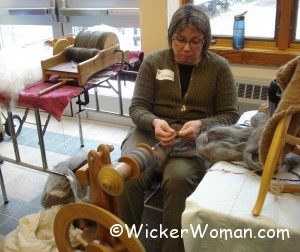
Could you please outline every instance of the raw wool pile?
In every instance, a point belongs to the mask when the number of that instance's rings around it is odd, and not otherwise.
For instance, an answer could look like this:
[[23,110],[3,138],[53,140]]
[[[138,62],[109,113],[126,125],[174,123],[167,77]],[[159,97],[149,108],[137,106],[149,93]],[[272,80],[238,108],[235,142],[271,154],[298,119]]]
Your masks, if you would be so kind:
[[261,143],[261,137],[262,133],[264,130],[268,121],[268,111],[266,110],[263,112],[263,106],[262,106],[257,114],[251,118],[251,125],[252,131],[250,137],[248,138],[246,146],[243,152],[243,160],[250,169],[254,170],[258,170],[262,168],[262,166],[259,157],[259,151]]
[[29,86],[38,81],[42,79],[41,60],[48,58],[52,56],[52,50],[45,46],[40,47],[15,49],[0,49],[0,93],[6,96],[11,98],[13,103],[18,99],[18,94],[27,86]]
[[251,126],[246,128],[238,126],[216,126],[200,134],[196,141],[196,148],[199,154],[206,162],[206,167],[210,167],[214,163],[221,161],[244,161],[250,170],[256,170],[261,169],[258,152],[259,152],[260,138],[269,116],[263,112],[259,112],[251,118]]
[[196,145],[195,141],[187,140],[183,139],[185,138],[178,137],[177,139],[176,137],[174,144],[170,147],[166,148],[160,145],[161,146],[156,147],[155,152],[156,157],[158,165],[154,169],[158,172],[162,172],[164,167],[166,163],[170,157],[183,158],[188,158],[188,159],[192,158],[199,163],[199,166],[202,167],[204,166],[204,160],[199,155],[197,151],[196,150]]
[[295,153],[291,152],[287,154],[285,160],[284,158],[283,164],[284,168],[285,168],[289,171],[294,170],[292,169],[299,168],[300,170],[300,155],[299,155]]

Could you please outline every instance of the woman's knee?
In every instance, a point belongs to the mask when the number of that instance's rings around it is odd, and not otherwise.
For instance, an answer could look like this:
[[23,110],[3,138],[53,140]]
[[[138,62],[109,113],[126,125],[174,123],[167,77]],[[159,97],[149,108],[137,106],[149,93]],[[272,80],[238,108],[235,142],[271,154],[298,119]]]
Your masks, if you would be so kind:
[[189,160],[184,158],[174,158],[169,160],[165,168],[163,178],[162,187],[166,189],[179,190],[179,191],[184,189],[184,187],[188,187],[190,190],[195,189],[203,177],[205,173],[202,166],[197,162],[193,160]]
[[204,172],[203,166],[201,163],[194,159],[182,158],[170,158],[166,164],[164,170],[164,177],[171,179],[180,180],[185,178],[186,177],[194,177],[201,178],[201,177],[205,171]]

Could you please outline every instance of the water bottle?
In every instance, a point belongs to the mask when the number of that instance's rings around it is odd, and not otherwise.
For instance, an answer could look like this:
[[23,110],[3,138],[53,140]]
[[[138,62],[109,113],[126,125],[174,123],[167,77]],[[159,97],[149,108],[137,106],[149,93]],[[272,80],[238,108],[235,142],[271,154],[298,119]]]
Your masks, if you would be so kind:
[[244,48],[244,44],[245,28],[245,15],[247,11],[239,15],[234,16],[233,36],[233,48],[236,49],[240,49]]

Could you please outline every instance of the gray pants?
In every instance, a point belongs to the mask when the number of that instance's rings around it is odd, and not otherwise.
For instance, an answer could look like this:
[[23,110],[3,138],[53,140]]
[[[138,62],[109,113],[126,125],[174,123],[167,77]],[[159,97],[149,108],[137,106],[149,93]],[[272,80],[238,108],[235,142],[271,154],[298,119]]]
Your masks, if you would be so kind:
[[[168,229],[168,238],[163,238],[163,251],[171,252],[172,251],[184,251],[183,239],[179,238],[170,238],[169,232],[173,229],[178,230],[179,237],[181,232],[181,216],[185,207],[185,199],[195,190],[205,173],[205,169],[196,160],[189,158],[172,157],[168,159],[164,167],[162,178],[163,202],[163,229]],[[127,180],[125,184],[126,189],[119,198],[120,217],[124,222],[130,226],[134,224],[140,225],[143,213],[145,192],[149,187],[155,171],[148,169],[141,173],[137,180]],[[153,132],[146,131],[136,128],[132,128],[122,145],[122,155],[126,155],[131,150],[139,143],[145,143],[151,146],[155,145],[157,141],[154,136]]]

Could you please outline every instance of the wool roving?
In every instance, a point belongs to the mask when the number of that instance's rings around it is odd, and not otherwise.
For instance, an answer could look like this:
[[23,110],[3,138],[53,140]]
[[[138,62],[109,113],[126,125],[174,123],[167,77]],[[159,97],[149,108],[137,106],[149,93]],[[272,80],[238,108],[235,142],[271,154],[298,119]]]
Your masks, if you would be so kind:
[[51,57],[52,53],[49,47],[44,46],[34,47],[15,49],[17,48],[9,49],[0,49],[0,93],[12,99],[12,103],[16,101],[20,92],[27,86],[29,86],[38,81],[42,79],[41,60],[47,58]]

